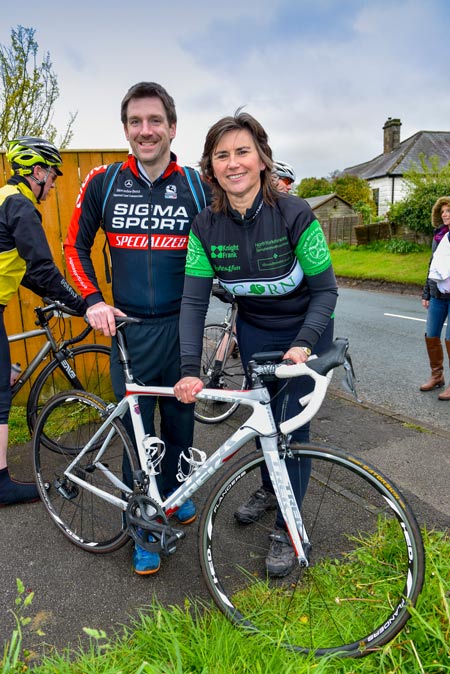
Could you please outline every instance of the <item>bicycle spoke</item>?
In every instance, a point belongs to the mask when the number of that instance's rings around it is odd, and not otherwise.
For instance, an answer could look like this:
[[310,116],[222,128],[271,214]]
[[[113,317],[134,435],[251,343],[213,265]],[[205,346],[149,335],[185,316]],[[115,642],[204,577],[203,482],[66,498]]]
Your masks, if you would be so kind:
[[382,481],[362,470],[355,464],[324,452],[306,449],[294,452],[297,462],[312,459],[313,470],[301,510],[311,544],[310,565],[306,570],[297,566],[285,578],[269,578],[264,567],[269,545],[269,536],[274,526],[274,513],[267,513],[257,522],[244,526],[235,521],[234,512],[260,484],[261,457],[246,464],[242,460],[224,479],[209,499],[201,525],[200,551],[203,572],[216,603],[235,622],[248,629],[259,631],[271,640],[291,648],[321,655],[332,652],[355,656],[368,652],[389,640],[399,631],[408,618],[405,598],[414,603],[420,590],[423,572],[423,550],[417,525],[411,513],[405,509],[401,501],[383,487]]
[[[110,552],[128,540],[122,510],[101,497],[87,490],[74,479],[66,477],[65,472],[76,457],[81,457],[71,470],[74,477],[101,490],[105,493],[120,499],[124,496],[124,484],[132,485],[131,475],[136,466],[134,449],[120,421],[111,423],[88,451],[81,455],[82,449],[103,422],[105,405],[91,396],[87,397],[80,393],[68,395],[62,394],[52,399],[43,409],[35,430],[34,443],[35,470],[44,504],[53,520],[68,538],[78,546],[96,552]],[[42,486],[46,480],[50,485],[50,489],[47,493]]]
[[[206,388],[215,388],[229,390],[242,390],[245,386],[245,379],[235,337],[230,328],[224,325],[207,325],[204,330],[201,369],[201,378]],[[215,423],[225,420],[237,409],[239,403],[231,403],[208,400],[197,401],[195,408],[195,418],[202,423]]]
[[[115,400],[110,377],[110,348],[102,345],[82,345],[71,350],[71,356],[66,358],[68,367],[75,372],[84,390],[97,396],[108,402]],[[75,383],[69,379],[56,360],[53,360],[39,375],[32,387],[27,405],[27,419],[31,431],[35,427],[37,417],[44,404],[53,396],[59,393],[76,388]]]

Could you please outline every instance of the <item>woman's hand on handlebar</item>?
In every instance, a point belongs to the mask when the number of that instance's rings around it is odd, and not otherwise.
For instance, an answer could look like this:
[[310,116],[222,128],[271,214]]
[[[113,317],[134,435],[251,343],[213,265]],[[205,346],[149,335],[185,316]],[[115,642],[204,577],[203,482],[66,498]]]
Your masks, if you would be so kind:
[[177,399],[178,400],[184,403],[191,403],[196,402],[196,396],[203,388],[203,383],[200,378],[194,377],[183,377],[174,387],[174,392]]
[[115,316],[127,316],[122,311],[113,306],[109,305],[102,301],[95,304],[89,307],[86,313],[86,318],[93,329],[102,331],[105,336],[114,336],[116,333],[116,329]]
[[289,360],[296,364],[302,363],[307,361],[308,357],[309,357],[306,351],[301,347],[292,347],[283,355],[283,360]]

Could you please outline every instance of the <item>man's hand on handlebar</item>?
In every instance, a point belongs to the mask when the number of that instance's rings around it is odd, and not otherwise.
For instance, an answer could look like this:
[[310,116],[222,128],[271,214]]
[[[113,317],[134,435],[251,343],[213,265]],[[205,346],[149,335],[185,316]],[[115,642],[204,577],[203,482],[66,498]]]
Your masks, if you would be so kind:
[[175,384],[174,388],[174,392],[177,399],[178,400],[184,403],[191,403],[196,402],[196,396],[203,388],[203,383],[200,378],[194,377],[185,377]]
[[86,313],[86,318],[93,329],[102,331],[105,336],[114,336],[116,333],[116,327],[115,316],[127,316],[122,311],[113,306],[109,305],[104,302],[99,302],[89,307]]

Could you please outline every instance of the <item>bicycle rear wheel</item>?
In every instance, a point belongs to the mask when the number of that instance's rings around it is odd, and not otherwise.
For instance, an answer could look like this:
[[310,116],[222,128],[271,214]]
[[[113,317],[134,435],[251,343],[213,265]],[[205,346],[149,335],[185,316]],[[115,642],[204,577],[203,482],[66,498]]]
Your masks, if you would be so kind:
[[333,653],[346,657],[362,656],[390,641],[401,629],[409,618],[408,605],[415,604],[423,583],[424,553],[420,532],[414,516],[395,486],[374,468],[347,454],[327,448],[293,444],[290,450],[301,471],[301,461],[312,460],[312,473],[300,512],[312,546],[308,569],[297,566],[285,578],[269,578],[264,567],[269,545],[269,535],[274,525],[274,513],[266,513],[258,522],[245,526],[239,524],[232,515],[260,484],[260,468],[264,461],[259,451],[244,457],[228,470],[211,493],[204,509],[199,530],[199,548],[202,572],[215,602],[231,621],[251,632],[260,632],[275,643],[281,643],[291,649],[320,656]]
[[[204,327],[203,344],[201,363],[201,372],[200,376],[206,388],[215,388],[233,390],[241,390],[245,388],[245,376],[239,355],[235,336],[225,324],[211,324]],[[201,422],[211,424],[220,422],[228,418],[238,408],[240,404],[206,400],[202,400],[195,403],[194,414],[196,419]]]
[[[44,406],[37,421],[33,438],[34,467],[38,488],[47,511],[55,524],[72,543],[90,552],[105,553],[118,549],[129,539],[126,529],[124,513],[121,508],[107,501],[66,477],[64,473],[106,418],[106,403],[95,396],[76,391],[56,395]],[[137,466],[135,451],[128,435],[120,420],[113,420],[108,426],[91,450],[83,456],[73,469],[74,475],[109,495],[122,499],[124,495],[124,484],[132,486],[132,472]],[[44,486],[46,482],[50,483],[50,490],[46,490]]]
[[[82,385],[83,390],[94,394],[107,402],[111,402],[115,400],[110,377],[110,347],[98,344],[85,344],[70,349],[66,361],[66,367],[74,372]],[[27,421],[31,433],[34,429],[37,417],[44,404],[53,396],[61,392],[71,390],[77,387],[65,369],[55,358],[41,371],[32,386],[27,403]]]

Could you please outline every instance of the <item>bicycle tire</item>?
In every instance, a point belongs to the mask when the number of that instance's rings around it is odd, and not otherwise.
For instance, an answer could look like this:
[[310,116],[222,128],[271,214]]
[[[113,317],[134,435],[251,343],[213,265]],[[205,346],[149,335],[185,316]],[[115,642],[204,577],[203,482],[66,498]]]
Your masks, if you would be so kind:
[[[70,354],[67,358],[68,363],[83,385],[85,391],[92,393],[107,402],[111,402],[115,400],[110,377],[110,356],[111,350],[109,346],[97,344],[85,344],[70,349]],[[57,360],[53,359],[39,374],[31,388],[27,403],[27,421],[30,432],[32,434],[38,416],[44,404],[53,396],[61,392],[76,388],[73,382]]]
[[310,445],[291,444],[292,460],[312,460],[312,471],[301,512],[312,547],[309,568],[297,566],[284,578],[269,578],[264,567],[269,545],[268,535],[274,527],[274,513],[267,513],[257,522],[244,526],[235,520],[233,513],[260,485],[260,468],[264,460],[259,450],[244,457],[229,468],[210,494],[203,511],[199,529],[199,550],[202,573],[214,601],[231,622],[251,632],[258,632],[277,644],[282,644],[291,650],[323,656],[333,653],[345,657],[361,657],[387,643],[402,629],[409,617],[408,606],[415,604],[423,583],[424,569],[424,550],[419,528],[412,512],[393,483],[368,464],[341,451]]
[[[230,354],[221,369],[214,371],[217,352],[225,337],[229,339],[231,335],[230,328],[225,324],[209,324],[204,327],[200,377],[206,388],[221,388],[227,390],[241,390],[245,388],[245,377],[240,357],[235,351]],[[201,400],[196,402],[194,409],[195,419],[202,423],[209,424],[219,423],[230,417],[239,407],[239,403],[231,403],[207,400]]]
[[[63,534],[78,547],[93,553],[107,553],[119,549],[129,538],[126,528],[124,513],[121,509],[65,477],[65,471],[105,419],[107,404],[96,396],[78,391],[71,391],[56,395],[45,404],[37,421],[33,437],[33,455],[36,480],[43,503],[52,520]],[[102,441],[111,429],[113,433],[101,457],[101,462],[94,460],[101,445],[100,441],[84,456],[74,470],[75,474],[97,487],[119,498],[123,498],[123,489],[117,481],[115,485],[112,480],[124,480],[126,484],[132,486],[132,473],[137,467],[136,451],[121,421],[117,419],[110,423],[102,435]],[[45,487],[46,482],[51,484],[49,491]],[[46,441],[51,438],[51,445]]]

